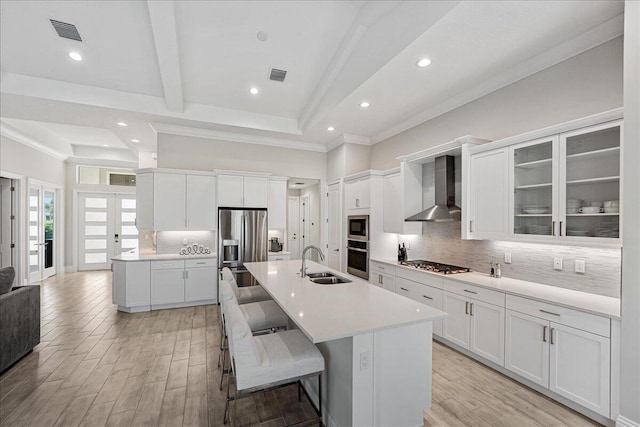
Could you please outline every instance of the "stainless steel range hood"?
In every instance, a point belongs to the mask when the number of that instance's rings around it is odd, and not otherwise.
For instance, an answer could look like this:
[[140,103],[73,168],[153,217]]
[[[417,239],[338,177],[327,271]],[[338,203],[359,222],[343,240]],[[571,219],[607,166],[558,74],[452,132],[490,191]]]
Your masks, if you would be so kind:
[[461,221],[461,208],[455,205],[455,180],[454,157],[445,155],[435,158],[435,205],[405,219],[405,221],[425,221],[442,222]]

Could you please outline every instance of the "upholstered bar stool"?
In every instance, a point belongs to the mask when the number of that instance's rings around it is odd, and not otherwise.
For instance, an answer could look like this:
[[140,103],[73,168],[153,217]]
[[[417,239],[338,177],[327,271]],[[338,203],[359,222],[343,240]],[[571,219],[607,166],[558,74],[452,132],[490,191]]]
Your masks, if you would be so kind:
[[[323,356],[313,343],[299,330],[295,329],[270,334],[254,336],[238,305],[231,301],[227,304],[227,328],[231,358],[236,386],[236,392],[231,396],[230,379],[227,388],[227,398],[223,422],[227,423],[227,414],[233,420],[229,410],[230,402],[297,383],[300,391],[302,379],[318,376],[318,396],[322,396],[322,375],[325,365]],[[318,422],[322,425],[321,397],[317,407],[313,404],[317,417],[304,423]],[[302,388],[309,399],[306,390]]]
[[222,269],[222,280],[226,280],[231,286],[239,305],[241,304],[269,300],[272,299],[262,286],[256,286],[238,287],[235,279],[230,269],[226,267]]
[[[275,301],[271,300],[238,305],[253,334],[268,333],[275,330],[287,328],[289,319],[285,312],[279,307]],[[226,322],[226,311],[229,304],[238,304],[233,293],[231,285],[225,280],[220,280],[221,310],[223,322]],[[223,376],[225,372],[225,356],[226,352],[225,341],[225,335],[221,335],[219,363],[222,368],[222,372],[220,380],[220,389],[222,389]]]

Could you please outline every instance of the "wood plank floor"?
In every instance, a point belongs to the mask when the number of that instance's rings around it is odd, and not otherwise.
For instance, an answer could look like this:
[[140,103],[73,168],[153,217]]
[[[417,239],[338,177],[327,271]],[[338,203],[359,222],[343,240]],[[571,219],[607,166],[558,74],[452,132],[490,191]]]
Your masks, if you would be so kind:
[[[218,306],[205,306],[134,314],[118,313],[111,303],[111,273],[102,271],[57,275],[43,282],[41,288],[42,316],[41,344],[30,354],[0,376],[0,426],[221,426],[225,393],[218,390],[220,370],[217,366],[219,338]],[[433,407],[424,414],[424,426],[578,426],[595,425],[591,421],[440,344],[434,343]],[[275,427],[312,417],[313,411],[308,401],[298,402],[295,386],[239,402],[237,425]]]

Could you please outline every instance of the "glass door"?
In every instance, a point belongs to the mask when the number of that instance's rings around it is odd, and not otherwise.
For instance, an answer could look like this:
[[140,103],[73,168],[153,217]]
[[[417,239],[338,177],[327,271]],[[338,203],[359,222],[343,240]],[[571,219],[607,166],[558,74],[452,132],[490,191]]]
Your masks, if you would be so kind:
[[43,232],[40,212],[41,202],[41,187],[29,187],[29,207],[28,211],[29,219],[29,281],[34,282],[42,280],[43,271],[42,262],[42,254],[43,252],[41,243],[43,239]]
[[558,141],[556,137],[551,137],[517,146],[513,148],[514,182],[513,233],[517,236],[555,236],[556,199],[556,188],[554,184],[555,168],[553,157]]
[[28,208],[29,222],[29,282],[35,282],[44,279],[56,274],[55,263],[56,265],[55,232],[55,205],[56,191],[39,185],[32,185],[29,189],[29,204]]
[[566,225],[561,231],[561,235],[577,239],[581,238],[620,239],[620,188],[621,122],[619,121],[572,132],[562,135],[561,154],[564,166],[561,171],[561,180],[563,193],[560,198]]

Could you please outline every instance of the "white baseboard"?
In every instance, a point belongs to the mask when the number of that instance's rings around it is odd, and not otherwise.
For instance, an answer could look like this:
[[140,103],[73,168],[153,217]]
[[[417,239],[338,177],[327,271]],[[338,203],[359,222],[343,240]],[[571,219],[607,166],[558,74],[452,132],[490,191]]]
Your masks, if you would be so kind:
[[75,266],[65,266],[64,268],[64,272],[67,273],[72,273],[77,272],[77,267]]
[[616,427],[640,427],[640,423],[636,422],[625,417],[621,415],[619,415],[616,420]]

